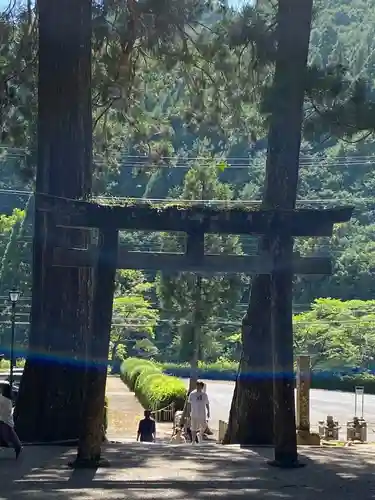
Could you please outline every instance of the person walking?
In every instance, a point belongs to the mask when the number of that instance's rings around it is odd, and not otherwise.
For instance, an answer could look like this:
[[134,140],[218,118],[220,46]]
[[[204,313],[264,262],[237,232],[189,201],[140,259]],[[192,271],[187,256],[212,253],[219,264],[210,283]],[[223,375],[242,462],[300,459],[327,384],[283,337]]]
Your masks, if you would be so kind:
[[0,404],[0,442],[6,443],[8,445],[12,445],[15,451],[17,460],[23,448],[17,434],[14,429],[13,411],[12,398],[12,392],[11,387],[9,383],[5,383],[1,385]]
[[156,436],[156,427],[155,420],[151,418],[151,410],[144,410],[144,417],[139,423],[137,435],[137,441],[144,442],[155,442]]
[[210,417],[210,411],[209,400],[207,395],[204,391],[204,382],[198,381],[196,385],[196,390],[192,391],[189,396],[188,401],[190,418],[191,426],[192,440],[192,444],[195,444],[197,436],[198,438],[198,443],[202,442],[204,432],[207,426],[207,421]]

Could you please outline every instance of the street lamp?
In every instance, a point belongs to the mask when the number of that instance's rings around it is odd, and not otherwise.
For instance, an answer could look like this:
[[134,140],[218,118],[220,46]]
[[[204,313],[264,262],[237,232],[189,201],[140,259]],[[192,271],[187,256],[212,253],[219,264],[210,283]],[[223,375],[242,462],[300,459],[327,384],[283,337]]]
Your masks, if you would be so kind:
[[13,387],[14,355],[15,332],[15,315],[16,305],[20,296],[20,292],[16,289],[12,289],[9,293],[9,298],[11,302],[12,306],[11,319],[11,343],[10,366],[10,376],[9,380],[11,391],[13,391]]

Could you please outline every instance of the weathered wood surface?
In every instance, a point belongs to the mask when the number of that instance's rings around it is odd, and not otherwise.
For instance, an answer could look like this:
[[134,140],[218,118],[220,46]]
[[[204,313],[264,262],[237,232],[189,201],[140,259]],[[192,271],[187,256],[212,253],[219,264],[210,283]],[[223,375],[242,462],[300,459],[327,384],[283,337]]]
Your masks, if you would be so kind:
[[205,239],[204,236],[204,232],[195,231],[191,233],[188,233],[186,241],[186,257],[192,262],[200,262],[204,257],[204,243]]
[[52,212],[55,225],[62,227],[93,228],[108,228],[123,230],[167,231],[192,233],[196,231],[207,233],[234,234],[287,234],[295,236],[331,236],[334,223],[349,221],[354,207],[348,206],[339,208],[316,210],[307,209],[279,210],[248,209],[243,207],[233,208],[216,208],[204,206],[197,206],[185,207],[178,206],[157,207],[145,204],[121,206],[100,205],[95,203],[54,198],[43,195],[38,195],[38,210]]
[[[222,273],[271,274],[276,268],[281,270],[282,263],[275,264],[270,254],[249,256],[245,255],[205,255],[195,261],[183,254],[159,252],[132,252],[120,247],[118,252],[117,269],[142,269],[150,271],[160,270],[173,272],[192,272],[206,274]],[[95,265],[97,254],[95,250],[68,249],[58,247],[54,249],[53,265],[61,267],[91,267]],[[317,275],[329,275],[332,271],[331,259],[327,257],[301,257],[295,254],[292,267],[294,274]]]

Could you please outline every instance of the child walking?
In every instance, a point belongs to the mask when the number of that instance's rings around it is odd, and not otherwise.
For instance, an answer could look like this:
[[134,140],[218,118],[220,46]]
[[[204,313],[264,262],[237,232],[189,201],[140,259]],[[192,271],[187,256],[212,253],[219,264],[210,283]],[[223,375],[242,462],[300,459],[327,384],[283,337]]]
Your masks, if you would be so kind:
[[4,442],[9,445],[12,445],[15,451],[17,460],[22,450],[22,445],[14,429],[13,411],[12,400],[12,393],[10,385],[7,383],[1,385],[0,404],[0,442]]
[[144,418],[139,423],[137,435],[137,441],[146,442],[155,442],[156,436],[156,426],[155,421],[151,417],[152,414],[150,410],[144,410]]

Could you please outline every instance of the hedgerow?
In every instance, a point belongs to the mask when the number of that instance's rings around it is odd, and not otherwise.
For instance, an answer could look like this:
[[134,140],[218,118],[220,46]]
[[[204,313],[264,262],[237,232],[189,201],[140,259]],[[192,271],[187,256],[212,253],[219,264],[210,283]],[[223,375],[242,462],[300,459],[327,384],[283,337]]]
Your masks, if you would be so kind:
[[[366,393],[371,394],[375,394],[375,375],[369,372],[362,372],[346,371],[336,372],[329,370],[313,370],[311,378],[311,388],[318,389],[348,392],[352,392],[356,386],[363,386]],[[210,364],[206,363],[200,363],[198,373],[199,378],[208,380],[227,381],[235,381],[238,373],[238,367],[237,363],[226,362],[222,363],[219,362]],[[190,369],[188,364],[181,364],[165,363],[160,366],[163,372],[170,375],[183,378],[189,378],[190,374]]]
[[152,410],[158,410],[166,407],[173,402],[176,410],[182,409],[187,395],[185,384],[179,378],[165,374],[163,372],[159,365],[150,361],[133,358],[129,358],[121,364],[121,377],[125,384],[133,391],[143,407]]

